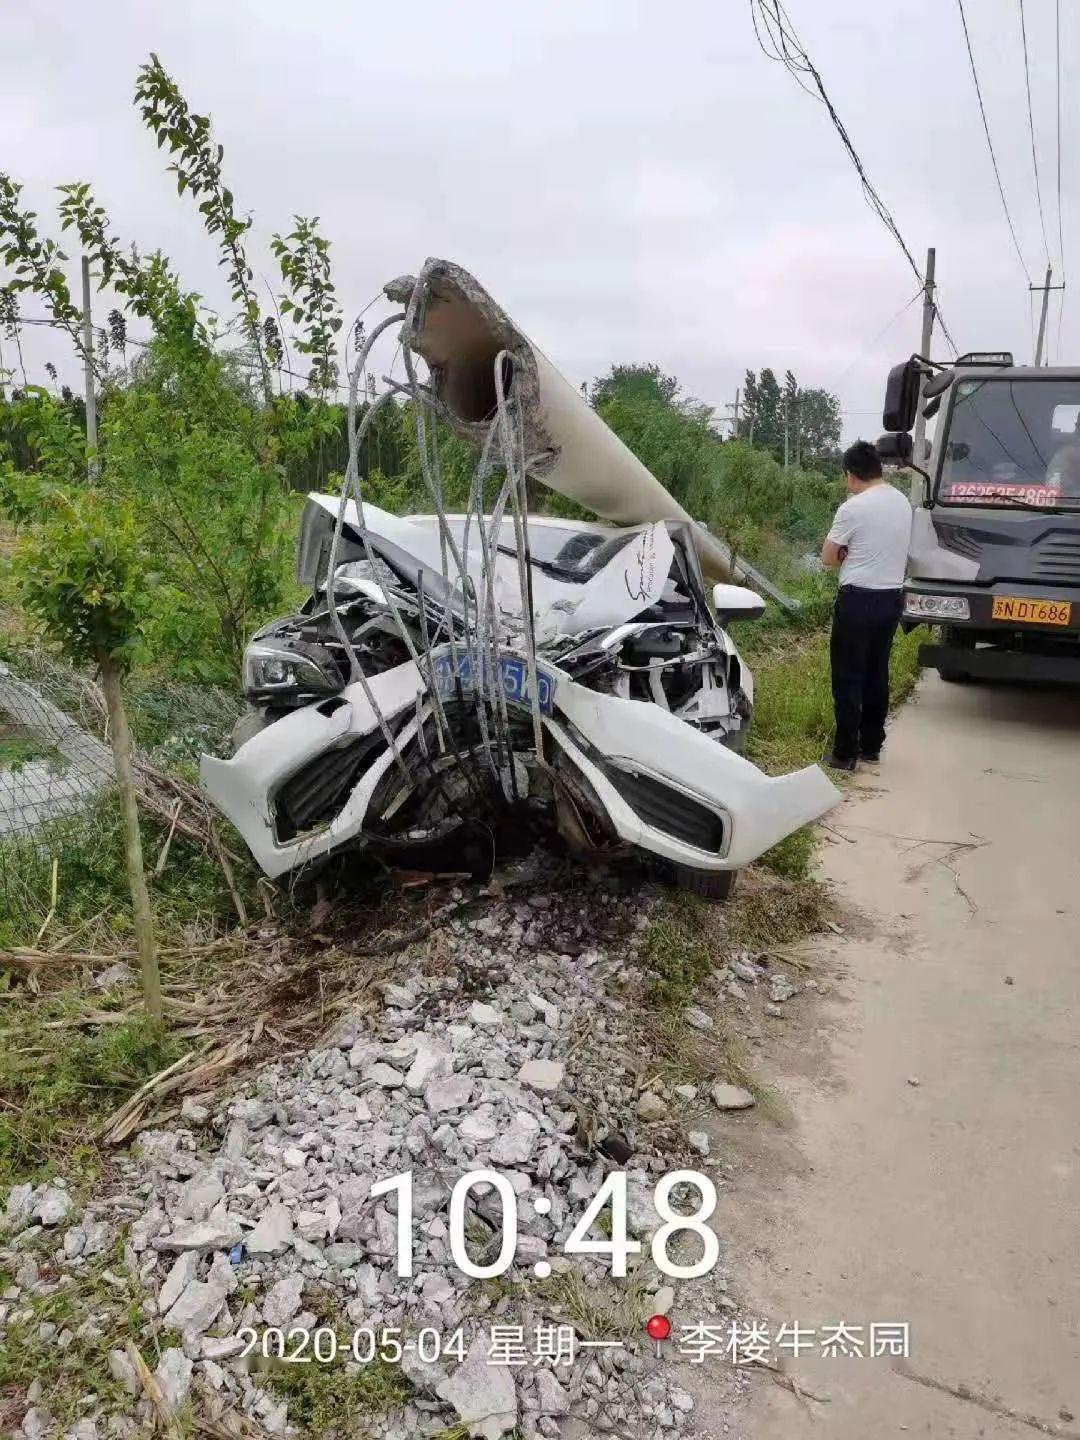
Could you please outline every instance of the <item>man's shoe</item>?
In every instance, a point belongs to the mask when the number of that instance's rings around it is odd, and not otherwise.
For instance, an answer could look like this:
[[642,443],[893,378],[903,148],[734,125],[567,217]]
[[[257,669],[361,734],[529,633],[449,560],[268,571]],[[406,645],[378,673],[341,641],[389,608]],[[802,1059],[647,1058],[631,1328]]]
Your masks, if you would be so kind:
[[866,765],[881,765],[881,750],[875,750],[869,754],[864,750],[859,750],[859,759]]
[[840,771],[853,772],[857,769],[857,760],[853,758],[844,758],[836,757],[830,749],[822,758],[821,764],[825,767]]

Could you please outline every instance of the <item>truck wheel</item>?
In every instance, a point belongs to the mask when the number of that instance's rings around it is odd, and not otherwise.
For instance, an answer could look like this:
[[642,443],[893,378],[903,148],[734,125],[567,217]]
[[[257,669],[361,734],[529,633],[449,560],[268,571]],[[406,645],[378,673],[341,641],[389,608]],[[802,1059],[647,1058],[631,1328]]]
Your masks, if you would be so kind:
[[702,871],[689,866],[674,864],[672,868],[673,881],[676,888],[716,901],[726,901],[734,889],[737,872],[732,870],[720,871]]
[[[954,626],[942,626],[941,631],[941,637],[943,645],[963,649],[975,649],[974,639],[963,631]],[[947,667],[939,667],[939,673],[943,681],[954,684],[971,682],[972,677],[968,672],[952,666]]]

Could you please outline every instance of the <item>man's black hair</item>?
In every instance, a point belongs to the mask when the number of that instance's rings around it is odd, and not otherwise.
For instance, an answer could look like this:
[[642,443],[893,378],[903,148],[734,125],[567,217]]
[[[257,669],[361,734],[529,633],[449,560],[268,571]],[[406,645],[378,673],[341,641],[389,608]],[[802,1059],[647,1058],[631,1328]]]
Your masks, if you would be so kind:
[[874,445],[864,440],[858,440],[843,453],[842,464],[844,472],[864,482],[882,478],[883,472],[882,464]]

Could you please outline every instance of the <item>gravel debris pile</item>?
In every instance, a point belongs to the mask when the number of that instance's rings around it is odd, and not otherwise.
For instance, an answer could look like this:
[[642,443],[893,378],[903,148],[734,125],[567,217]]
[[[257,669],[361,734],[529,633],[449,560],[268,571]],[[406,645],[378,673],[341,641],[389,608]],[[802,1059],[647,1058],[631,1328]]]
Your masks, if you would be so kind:
[[[427,1327],[446,1340],[461,1329],[460,1352],[431,1359],[408,1349],[399,1361],[409,1394],[370,1429],[389,1440],[434,1437],[456,1425],[475,1436],[557,1437],[571,1416],[582,1434],[623,1434],[658,1440],[694,1432],[694,1402],[643,1335],[644,1319],[692,1296],[697,1311],[731,1309],[723,1267],[674,1289],[644,1253],[625,1281],[612,1282],[607,1261],[563,1254],[562,1245],[611,1170],[627,1170],[630,1232],[650,1236],[661,1224],[652,1204],[656,1180],[674,1168],[701,1168],[723,1186],[700,1116],[752,1106],[753,1096],[733,1085],[644,1087],[631,1046],[635,966],[652,901],[648,893],[632,899],[609,879],[575,891],[496,899],[481,917],[451,921],[427,961],[403,962],[371,1013],[341,1021],[319,1049],[269,1065],[219,1107],[188,1099],[174,1128],[144,1131],[98,1195],[80,1209],[64,1181],[15,1187],[8,1200],[0,1262],[16,1278],[0,1298],[0,1340],[35,1314],[33,1300],[92,1276],[102,1312],[38,1337],[59,1347],[116,1341],[102,1356],[107,1376],[87,1373],[85,1414],[75,1422],[50,1417],[40,1387],[20,1425],[26,1440],[64,1433],[80,1440],[135,1437],[151,1417],[151,1403],[116,1318],[134,1294],[160,1339],[154,1377],[167,1410],[195,1401],[212,1416],[239,1410],[271,1436],[294,1434],[287,1399],[243,1352],[243,1331],[401,1327],[402,1340]],[[451,1189],[464,1172],[501,1171],[518,1197],[519,1238],[511,1269],[497,1280],[469,1280],[454,1263],[447,1220]],[[626,1348],[577,1351],[573,1364],[489,1363],[491,1326],[550,1327],[573,1323],[579,1340],[626,1339]],[[491,1188],[470,1191],[464,1231],[473,1262],[490,1263],[500,1245],[499,1199]],[[399,1279],[396,1195],[370,1196],[373,1183],[412,1172],[413,1275]],[[769,983],[774,1005],[791,996],[748,957],[733,957],[723,983]],[[699,1008],[687,1018],[705,1039],[715,1020]],[[131,1336],[149,1362],[155,1353],[146,1328]],[[361,1372],[344,1346],[331,1365]]]

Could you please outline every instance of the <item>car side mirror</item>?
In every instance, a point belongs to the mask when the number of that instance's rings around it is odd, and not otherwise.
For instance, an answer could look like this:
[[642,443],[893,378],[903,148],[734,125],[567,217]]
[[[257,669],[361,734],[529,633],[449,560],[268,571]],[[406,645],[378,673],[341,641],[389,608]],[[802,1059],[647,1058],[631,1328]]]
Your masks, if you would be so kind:
[[755,592],[747,587],[726,583],[717,583],[713,589],[713,603],[718,616],[729,620],[740,619],[756,619],[764,615],[766,607],[765,601]]

